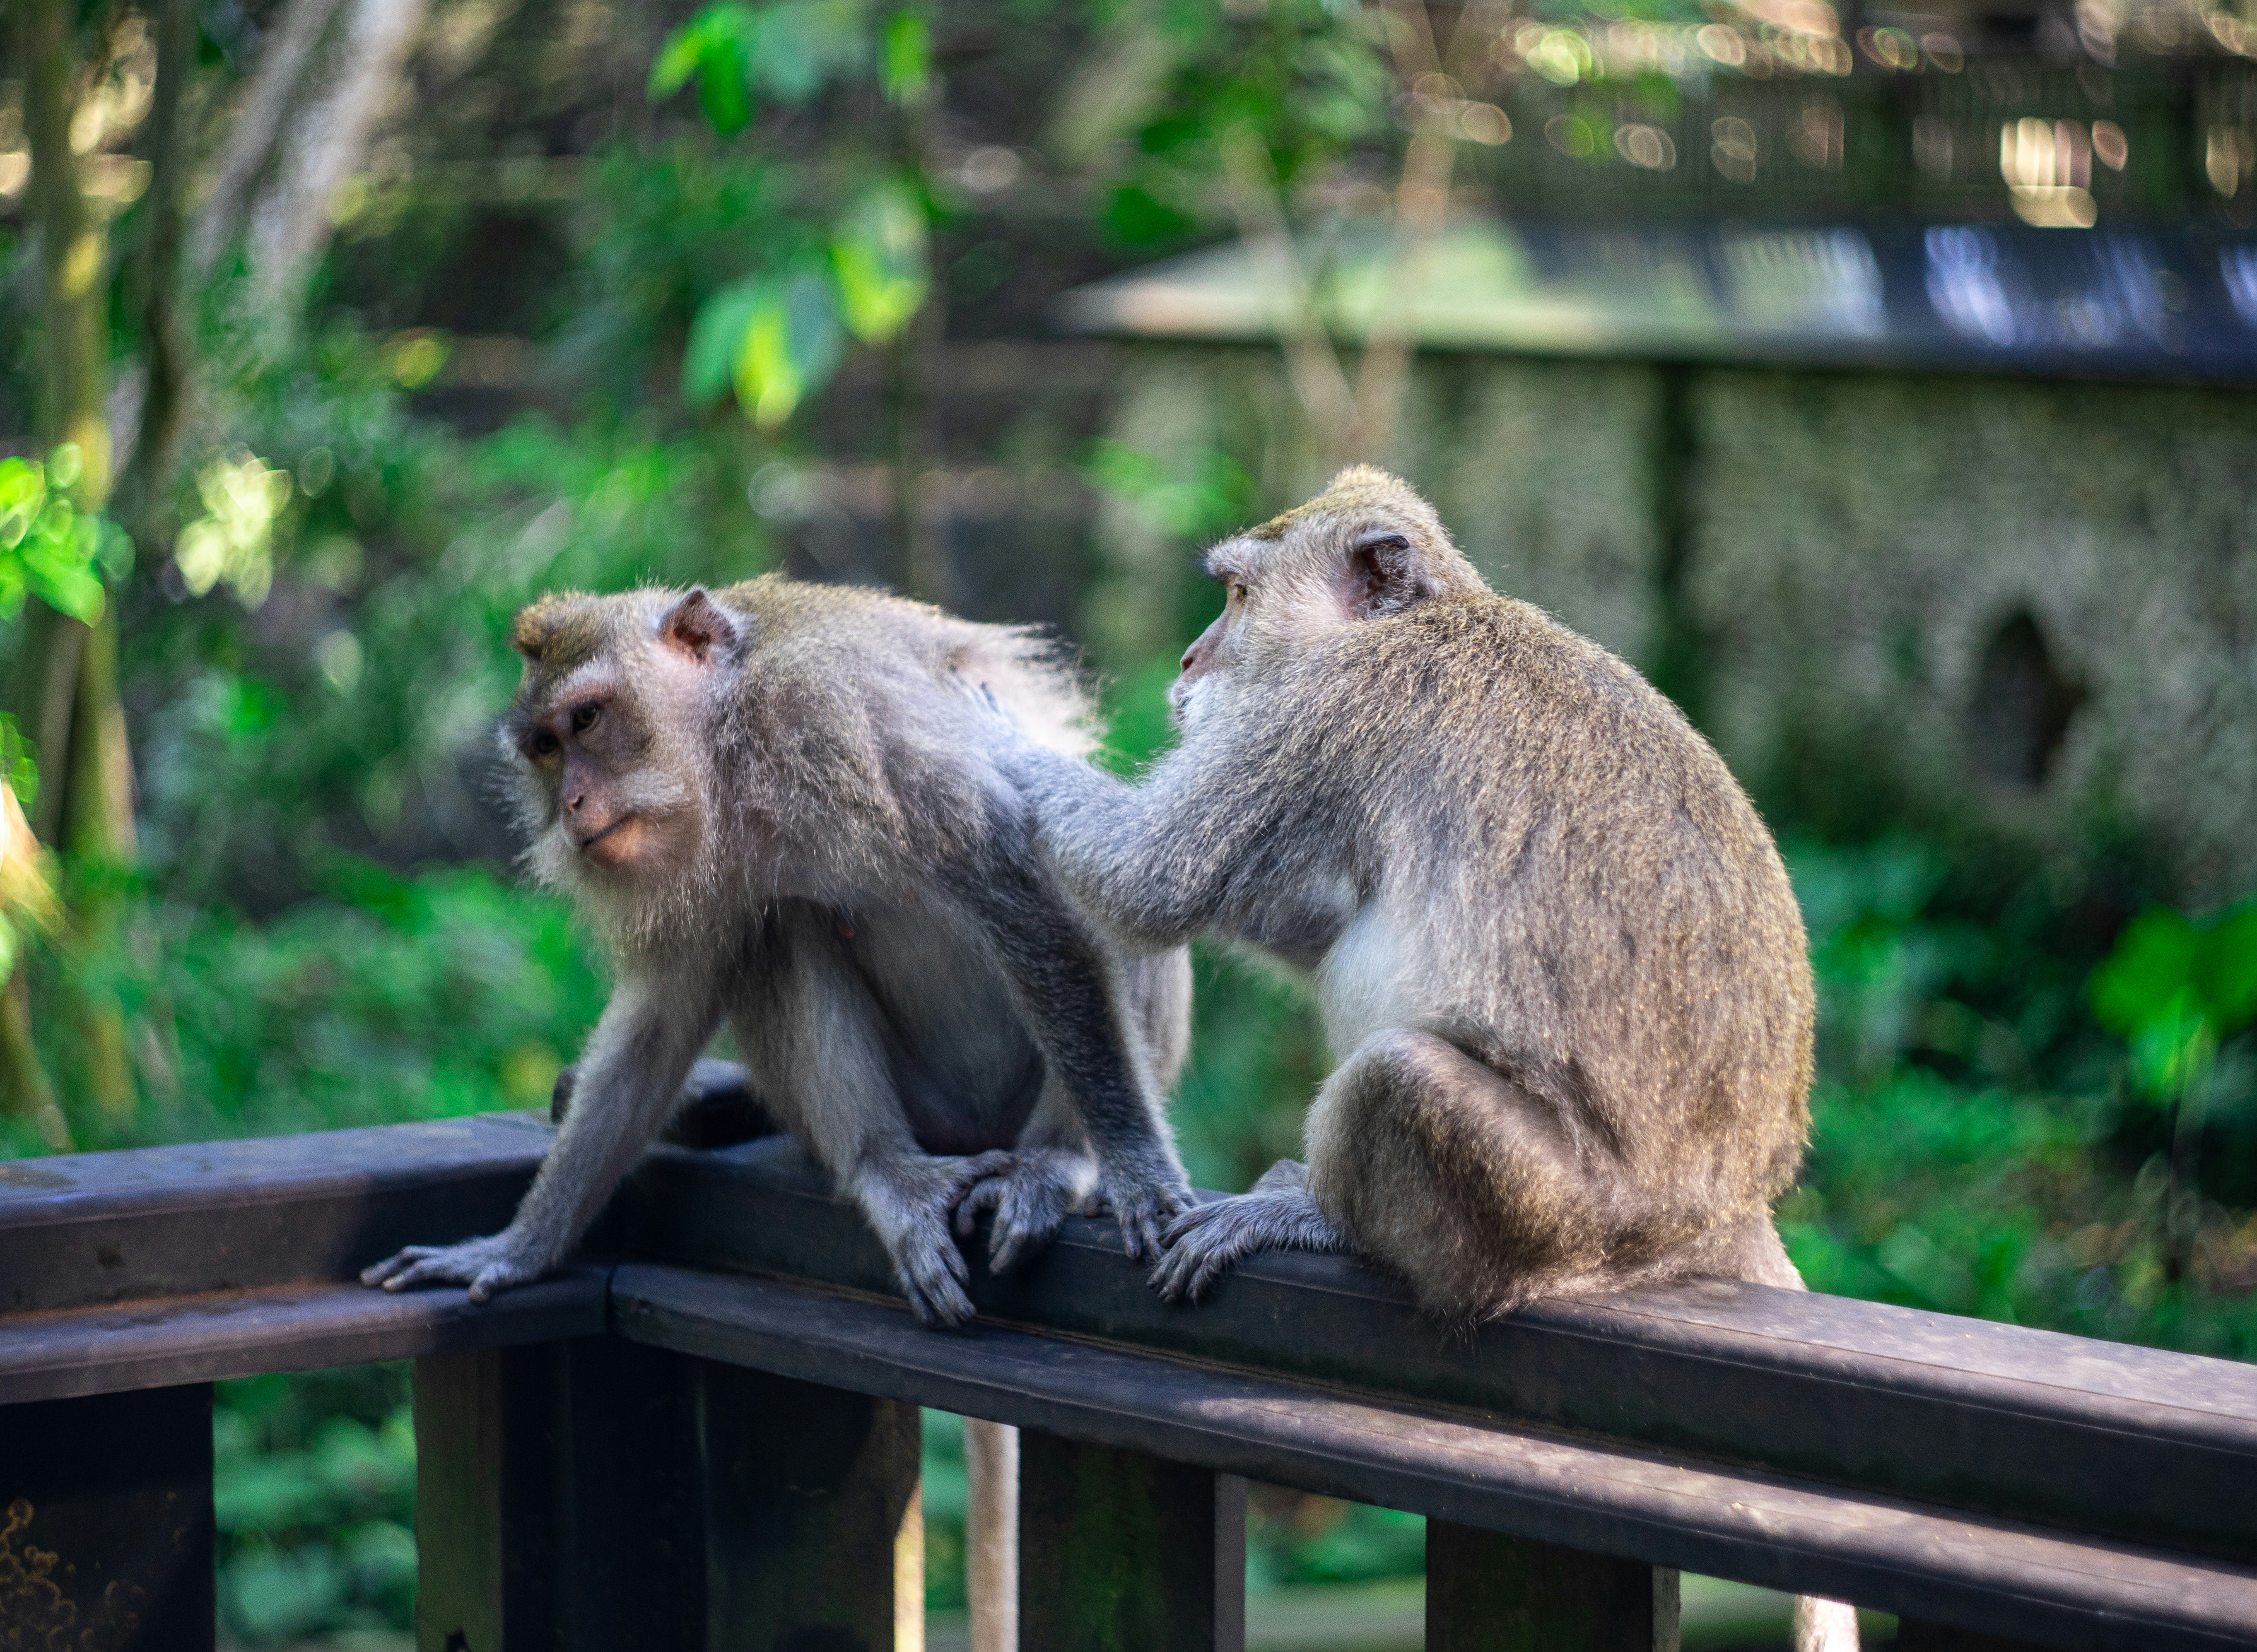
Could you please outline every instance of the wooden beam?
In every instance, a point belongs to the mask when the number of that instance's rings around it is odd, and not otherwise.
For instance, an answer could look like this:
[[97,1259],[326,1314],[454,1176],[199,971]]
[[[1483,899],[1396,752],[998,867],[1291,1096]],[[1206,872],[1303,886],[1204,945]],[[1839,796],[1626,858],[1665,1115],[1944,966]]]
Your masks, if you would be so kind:
[[2034,1652],[2029,1642],[2002,1636],[1982,1634],[1910,1618],[1900,1618],[1896,1647],[1899,1652]]
[[197,1384],[14,1407],[0,1413],[0,1643],[10,1647],[90,1648],[90,1652],[210,1652],[215,1641],[211,1389]]
[[1680,1620],[1677,1571],[1432,1519],[1427,1522],[1426,1652],[1678,1652]]
[[[968,1243],[974,1301],[989,1319],[1433,1402],[1969,1509],[2242,1561],[2257,1548],[2257,1366],[1896,1307],[1713,1280],[1588,1301],[1550,1301],[1463,1332],[1447,1332],[1417,1309],[1401,1285],[1344,1257],[1284,1253],[1248,1258],[1193,1311],[1161,1302],[1126,1257],[1111,1218],[1072,1218],[1045,1253],[1000,1281],[984,1272],[984,1244]],[[891,1295],[892,1268],[866,1225],[787,1139],[711,1153],[654,1150],[623,1197],[622,1237],[637,1260],[789,1275]]]
[[[1851,1489],[1521,1426],[1472,1414],[1191,1361],[1160,1362],[1133,1350],[983,1325],[943,1337],[920,1329],[903,1309],[768,1281],[623,1264],[613,1274],[613,1329],[631,1340],[998,1421],[1208,1468],[1591,1550],[2022,1636],[2035,1643],[2075,1650],[2257,1648],[2257,1577],[2241,1566],[1929,1507]],[[1031,1566],[1031,1535],[1022,1528],[1022,1579]]]
[[1137,1452],[1028,1430],[1021,1434],[1020,1635],[1027,1652],[1136,1652],[1164,1647],[1172,1652],[1243,1652],[1246,1482],[1242,1478]]

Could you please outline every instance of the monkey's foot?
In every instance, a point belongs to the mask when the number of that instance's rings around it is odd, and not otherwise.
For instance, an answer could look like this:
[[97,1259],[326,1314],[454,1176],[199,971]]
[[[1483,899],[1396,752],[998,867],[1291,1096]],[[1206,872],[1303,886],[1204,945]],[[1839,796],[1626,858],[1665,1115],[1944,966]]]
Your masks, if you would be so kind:
[[970,1270],[950,1230],[950,1217],[974,1185],[1008,1168],[1012,1155],[999,1151],[967,1157],[909,1157],[862,1166],[851,1179],[850,1191],[877,1232],[895,1264],[899,1282],[916,1317],[927,1326],[954,1326],[971,1319],[975,1310],[967,1292]]
[[1261,1187],[1256,1191],[1200,1205],[1175,1219],[1164,1235],[1168,1249],[1153,1270],[1150,1281],[1165,1301],[1200,1301],[1224,1271],[1247,1256],[1263,1251],[1289,1249],[1342,1253],[1355,1248],[1348,1235],[1324,1215],[1311,1195],[1298,1188]]
[[1066,1215],[1091,1212],[1097,1168],[1087,1154],[1067,1148],[1049,1147],[1015,1152],[1004,1170],[982,1178],[970,1188],[956,1208],[955,1230],[960,1239],[972,1238],[979,1215],[991,1211],[995,1217],[990,1234],[989,1265],[992,1273],[1002,1274],[1045,1247],[1055,1238]]
[[471,1301],[482,1304],[499,1291],[535,1280],[548,1270],[546,1263],[523,1253],[507,1232],[445,1246],[410,1246],[362,1271],[362,1283],[395,1292],[420,1285],[450,1283],[466,1285]]
[[1164,1233],[1169,1225],[1193,1209],[1193,1196],[1179,1168],[1171,1163],[1164,1167],[1106,1168],[1099,1187],[1102,1209],[1109,1209],[1117,1218],[1125,1251],[1131,1260],[1158,1262],[1164,1248]]

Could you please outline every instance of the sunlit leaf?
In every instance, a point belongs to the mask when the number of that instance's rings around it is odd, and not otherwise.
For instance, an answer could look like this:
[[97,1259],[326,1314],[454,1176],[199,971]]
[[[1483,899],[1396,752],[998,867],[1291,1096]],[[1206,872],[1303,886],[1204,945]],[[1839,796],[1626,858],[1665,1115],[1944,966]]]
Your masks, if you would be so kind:
[[751,279],[732,284],[704,300],[693,321],[683,359],[682,385],[684,396],[693,406],[708,406],[718,401],[730,391],[737,355],[760,297],[761,281]]
[[883,29],[880,53],[881,89],[888,101],[898,106],[909,103],[922,96],[930,81],[930,25],[926,16],[916,11],[902,11],[888,18]]
[[806,271],[761,284],[733,362],[734,384],[740,405],[760,427],[770,430],[783,423],[810,391],[820,385],[835,368],[840,353],[840,335],[834,306],[827,284]]
[[752,67],[761,31],[761,19],[749,7],[732,2],[704,9],[668,39],[653,61],[646,93],[654,102],[673,95],[696,79],[699,105],[710,123],[724,135],[735,135],[749,123],[753,110],[751,89]]
[[921,203],[905,186],[892,181],[868,191],[840,223],[831,250],[846,328],[867,343],[883,342],[897,335],[922,305],[930,288],[930,249],[928,226]]

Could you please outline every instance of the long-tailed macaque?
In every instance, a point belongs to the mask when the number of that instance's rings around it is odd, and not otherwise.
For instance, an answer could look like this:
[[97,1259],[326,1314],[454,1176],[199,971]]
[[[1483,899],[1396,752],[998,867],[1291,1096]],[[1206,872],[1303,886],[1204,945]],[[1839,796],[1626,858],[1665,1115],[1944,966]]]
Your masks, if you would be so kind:
[[[1815,999],[1800,909],[1758,813],[1707,742],[1630,666],[1530,606],[1489,591],[1426,501],[1393,477],[1357,466],[1310,503],[1216,546],[1206,563],[1227,593],[1223,613],[1185,653],[1173,697],[1181,742],[1134,786],[1019,741],[1006,758],[1076,899],[1133,950],[1172,949],[1205,929],[1256,942],[1310,966],[1336,1063],[1305,1119],[1306,1164],[1280,1162],[1248,1195],[1199,1205],[1171,1225],[1153,1280],[1165,1296],[1197,1298],[1236,1259],[1271,1247],[1361,1252],[1402,1275],[1435,1311],[1484,1318],[1537,1299],[1707,1274],[1801,1288],[1771,1220],[1771,1204],[1794,1181],[1808,1132]],[[1854,1616],[1833,1603],[1804,1603],[1797,1626],[1802,1646],[1855,1646]]]
[[1068,674],[1025,632],[966,622],[898,597],[769,577],[720,590],[548,597],[518,616],[512,641],[525,660],[520,694],[501,728],[534,874],[574,896],[612,954],[618,985],[585,1052],[556,1142],[506,1231],[446,1247],[410,1246],[362,1275],[388,1288],[452,1281],[479,1301],[559,1264],[675,1106],[690,1067],[724,1021],[732,1027],[761,1105],[831,1172],[884,1241],[911,1306],[926,1323],[957,1324],[973,1313],[951,1218],[992,1209],[992,1265],[1004,1270],[1045,1243],[1070,1211],[1110,1205],[1132,1256],[1156,1260],[1163,1225],[1191,1204],[1160,1100],[1187,1043],[1190,981],[1181,950],[1126,958],[1081,917],[1034,847],[1025,808],[994,767],[994,724],[958,686],[976,674],[1029,737],[1068,762],[1083,748],[1084,698]]

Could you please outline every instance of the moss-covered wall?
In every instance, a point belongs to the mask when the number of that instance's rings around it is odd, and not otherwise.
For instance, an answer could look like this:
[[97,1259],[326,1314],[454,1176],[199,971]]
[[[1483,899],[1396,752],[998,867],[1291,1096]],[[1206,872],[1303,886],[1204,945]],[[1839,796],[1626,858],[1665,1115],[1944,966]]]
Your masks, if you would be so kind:
[[[1668,680],[1757,794],[1776,808],[1849,832],[1900,819],[1965,830],[2070,866],[2104,854],[2146,862],[2161,890],[2199,906],[2257,888],[2257,395],[2168,387],[1452,357],[1421,362],[1391,463],[1427,491],[1493,584],[1539,604]],[[1272,352],[1156,346],[1134,353],[1119,389],[1113,434],[1155,454],[1220,447],[1256,469],[1265,508],[1302,496],[1320,480]],[[1100,528],[1106,566],[1087,630],[1102,654],[1164,645],[1189,573],[1180,549],[1128,510],[1111,509]]]

